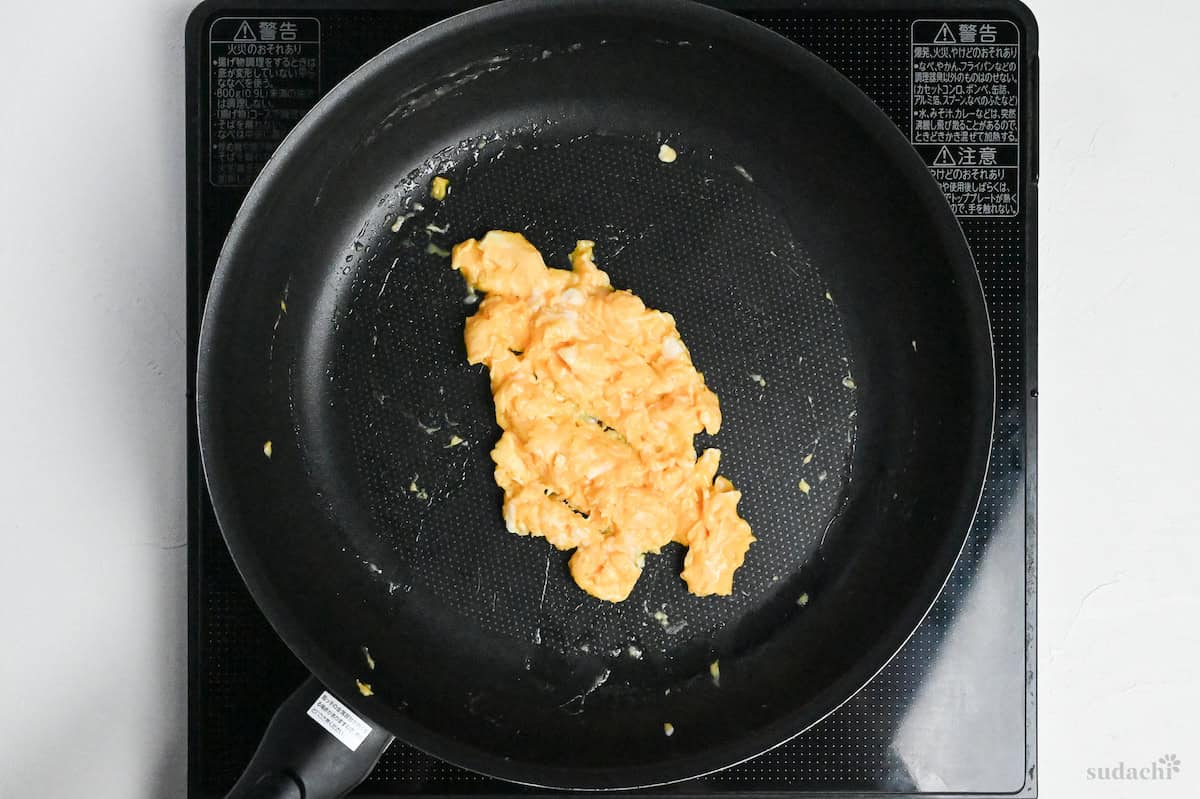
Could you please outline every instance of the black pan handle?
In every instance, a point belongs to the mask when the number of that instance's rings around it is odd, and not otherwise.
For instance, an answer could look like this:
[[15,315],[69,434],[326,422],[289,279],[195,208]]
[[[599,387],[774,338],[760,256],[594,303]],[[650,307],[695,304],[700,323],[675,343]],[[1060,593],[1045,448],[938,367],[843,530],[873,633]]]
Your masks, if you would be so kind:
[[246,769],[226,799],[337,799],[346,795],[367,777],[394,738],[380,727],[360,717],[331,695],[320,682],[311,676],[282,704],[271,720],[260,744]]

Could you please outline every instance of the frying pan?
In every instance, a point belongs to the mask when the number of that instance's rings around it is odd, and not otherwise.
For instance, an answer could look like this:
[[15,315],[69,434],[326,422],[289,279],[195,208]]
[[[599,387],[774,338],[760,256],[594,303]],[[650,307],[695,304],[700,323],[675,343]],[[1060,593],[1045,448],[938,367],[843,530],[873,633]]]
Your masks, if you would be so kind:
[[[339,796],[364,776],[393,736],[453,763],[508,781],[558,788],[626,788],[684,780],[753,757],[815,724],[863,686],[911,635],[948,577],[975,512],[988,459],[993,418],[993,359],[984,299],[967,245],[938,188],[901,134],[862,93],[803,48],[724,11],[679,0],[510,0],[453,17],[391,47],[332,90],[287,138],[249,193],[223,249],[207,301],[199,350],[197,402],[204,469],[221,529],[247,586],[281,637],[315,675],[281,710],[234,796]],[[498,435],[486,372],[466,364],[462,325],[476,307],[444,253],[454,243],[494,228],[522,231],[559,267],[578,238],[596,240],[597,264],[651,306],[669,312],[724,410],[723,430],[696,443],[722,449],[722,470],[743,493],[741,510],[757,537],[728,597],[692,597],[678,576],[684,552],[674,545],[651,557],[631,598],[617,605],[591,598],[570,581],[564,551],[505,532],[489,452]],[[372,727],[353,752],[304,715],[324,690]],[[444,202],[429,196],[435,174],[451,181]],[[657,157],[664,142],[679,154],[671,164]]]

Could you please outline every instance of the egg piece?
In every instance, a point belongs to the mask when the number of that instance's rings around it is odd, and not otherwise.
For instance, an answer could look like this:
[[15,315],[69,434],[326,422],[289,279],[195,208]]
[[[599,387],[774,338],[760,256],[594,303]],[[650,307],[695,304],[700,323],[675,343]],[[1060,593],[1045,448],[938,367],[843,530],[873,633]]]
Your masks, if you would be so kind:
[[548,268],[538,250],[520,234],[493,230],[479,240],[469,239],[454,247],[450,265],[464,276],[470,291],[485,294],[464,330],[468,362],[488,367],[500,437],[492,452],[496,481],[504,493],[502,513],[509,533],[544,537],[559,550],[575,550],[569,564],[574,581],[592,596],[615,603],[627,599],[641,574],[646,557],[674,541],[689,548],[681,576],[694,595],[731,595],[734,575],[754,539],[750,525],[736,512],[741,495],[727,478],[717,475],[721,452],[709,448],[697,459],[692,439],[702,431],[715,435],[721,428],[720,404],[695,366],[670,314],[647,307],[633,292],[613,289],[608,276],[594,264],[594,243],[580,240],[571,255],[571,270]]

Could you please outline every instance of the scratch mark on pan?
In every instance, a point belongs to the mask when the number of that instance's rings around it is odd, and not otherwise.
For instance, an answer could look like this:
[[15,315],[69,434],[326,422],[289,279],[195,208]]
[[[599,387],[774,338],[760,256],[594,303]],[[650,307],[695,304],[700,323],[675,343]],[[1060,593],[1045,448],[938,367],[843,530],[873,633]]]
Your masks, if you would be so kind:
[[[567,709],[570,714],[577,715],[583,712],[585,702],[587,697],[592,693],[599,689],[609,678],[611,674],[611,670],[605,669],[596,678],[589,689],[580,694],[576,695],[559,706],[561,708]],[[568,709],[574,703],[578,703],[576,708]]]
[[541,597],[539,605],[539,613],[542,611],[544,604],[548,583],[548,574],[550,566],[550,558],[548,553],[546,559],[545,571],[543,587],[541,594]]
[[397,257],[393,262],[393,263],[386,273],[377,296],[377,298],[381,298],[385,291],[389,280],[398,262],[399,258]]

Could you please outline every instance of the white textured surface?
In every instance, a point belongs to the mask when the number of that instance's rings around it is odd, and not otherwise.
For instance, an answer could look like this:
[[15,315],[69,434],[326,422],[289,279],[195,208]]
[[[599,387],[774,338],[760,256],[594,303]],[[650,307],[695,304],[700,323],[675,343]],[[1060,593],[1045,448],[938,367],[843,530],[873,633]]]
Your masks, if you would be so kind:
[[0,59],[0,347],[0,769],[2,799],[122,799],[181,796],[185,764],[185,487],[183,27],[188,4],[132,0],[102,4],[69,0],[51,5],[5,3]]
[[[8,799],[173,797],[183,793],[185,739],[183,80],[182,43],[188,0],[121,0],[103,4],[67,0],[47,6],[23,3],[4,8],[0,70],[0,266],[5,271],[0,302],[0,531],[0,797]],[[1046,0],[1035,5],[1042,33],[1040,664],[1040,779],[1045,797],[1191,797],[1200,791],[1200,685],[1193,675],[1200,652],[1200,522],[1197,475],[1200,314],[1195,232],[1200,216],[1200,163],[1194,143],[1200,124],[1200,69],[1192,39],[1200,29],[1200,6],[1163,0],[1135,13],[1130,3]],[[1087,768],[1145,764],[1166,752],[1178,755],[1182,768],[1171,782],[1088,782]]]
[[[1200,418],[1195,409],[1200,383],[1200,311],[1195,233],[1200,206],[1200,161],[1193,152],[1200,119],[1200,67],[1191,33],[1200,26],[1200,6],[1185,0],[1144,4],[1058,1],[1036,6],[1041,28],[1041,228],[1039,721],[1042,794],[1051,799],[1062,797],[1196,797],[1200,792],[1200,683],[1195,676],[1200,650],[1200,515],[1197,511]],[[1168,752],[1177,754],[1182,768],[1171,782],[1088,782],[1085,769],[1124,763],[1141,766]]]

